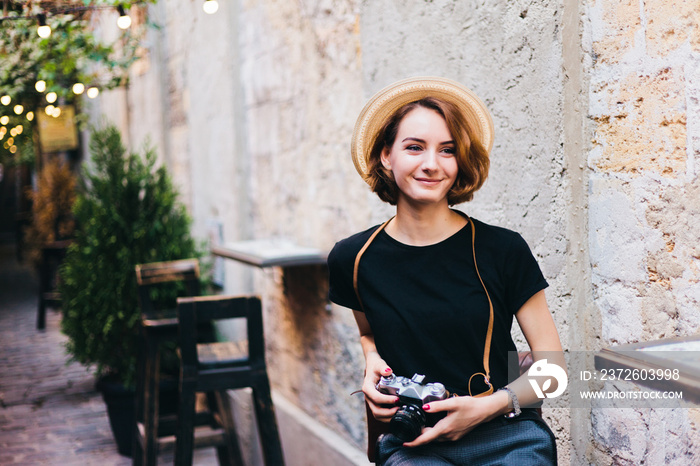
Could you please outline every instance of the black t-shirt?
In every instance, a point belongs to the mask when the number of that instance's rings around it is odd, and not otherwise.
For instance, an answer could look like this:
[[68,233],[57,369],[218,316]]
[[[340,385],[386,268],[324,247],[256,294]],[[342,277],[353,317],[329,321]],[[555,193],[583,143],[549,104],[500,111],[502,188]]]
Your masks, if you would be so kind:
[[[467,383],[472,374],[484,372],[483,357],[489,314],[488,299],[475,271],[471,242],[471,229],[468,223],[464,228],[442,242],[426,246],[411,246],[398,242],[384,231],[380,232],[362,256],[358,276],[358,286],[363,306],[358,302],[353,286],[353,270],[356,255],[378,226],[352,236],[337,243],[328,258],[330,277],[330,298],[334,303],[365,313],[374,335],[378,352],[397,375],[411,377],[415,372],[426,375],[426,382],[441,382],[449,389],[463,395],[468,393]],[[510,332],[514,315],[529,298],[548,286],[527,244],[518,233],[472,219],[475,227],[477,265],[494,306],[494,324],[490,358],[491,381],[496,389],[508,384],[508,352],[516,350]],[[484,392],[483,377],[476,376],[472,382],[472,394]]]

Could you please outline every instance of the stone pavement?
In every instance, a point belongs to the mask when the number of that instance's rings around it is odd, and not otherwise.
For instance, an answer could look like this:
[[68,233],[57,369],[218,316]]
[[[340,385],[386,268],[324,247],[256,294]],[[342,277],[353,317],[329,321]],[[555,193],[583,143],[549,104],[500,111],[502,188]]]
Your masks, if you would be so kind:
[[[36,275],[32,267],[16,262],[14,244],[0,243],[0,465],[95,465],[106,466],[131,464],[131,459],[118,454],[112,435],[101,395],[95,390],[93,374],[78,363],[67,364],[68,359],[63,347],[66,337],[60,333],[60,313],[52,310],[47,311],[46,330],[36,330],[37,286]],[[218,464],[213,449],[195,450],[194,462],[201,465]],[[172,464],[172,454],[166,452],[159,456],[158,464]]]

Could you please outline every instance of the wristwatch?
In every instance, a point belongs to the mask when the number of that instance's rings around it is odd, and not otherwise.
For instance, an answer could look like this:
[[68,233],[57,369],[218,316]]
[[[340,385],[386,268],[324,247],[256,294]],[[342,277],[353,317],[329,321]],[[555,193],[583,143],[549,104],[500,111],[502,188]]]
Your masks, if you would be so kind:
[[521,414],[521,409],[516,394],[509,387],[505,386],[498,390],[504,390],[508,395],[511,401],[513,408],[511,412],[504,414],[504,417],[511,419],[516,417]]

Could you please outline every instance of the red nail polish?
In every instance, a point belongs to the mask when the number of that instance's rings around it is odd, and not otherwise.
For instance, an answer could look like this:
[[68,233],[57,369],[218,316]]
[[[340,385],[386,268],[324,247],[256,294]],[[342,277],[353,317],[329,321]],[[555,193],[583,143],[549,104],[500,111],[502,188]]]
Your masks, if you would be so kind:
[[390,368],[386,368],[384,371],[385,373],[389,373],[391,370]]
[[424,404],[426,405],[423,405],[422,409],[425,411],[429,411],[430,409],[430,405],[428,404]]

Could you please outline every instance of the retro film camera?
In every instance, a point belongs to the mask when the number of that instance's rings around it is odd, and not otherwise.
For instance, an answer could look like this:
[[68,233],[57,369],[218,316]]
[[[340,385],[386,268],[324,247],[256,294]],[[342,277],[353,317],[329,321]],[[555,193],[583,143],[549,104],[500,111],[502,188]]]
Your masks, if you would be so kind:
[[398,376],[392,374],[388,376],[382,376],[376,387],[381,393],[398,396],[401,406],[392,418],[389,426],[390,432],[404,442],[412,441],[419,435],[426,424],[433,425],[445,414],[427,414],[421,407],[426,403],[445,399],[450,396],[442,383],[431,383],[423,384],[424,375],[416,374],[410,379],[406,377]]

